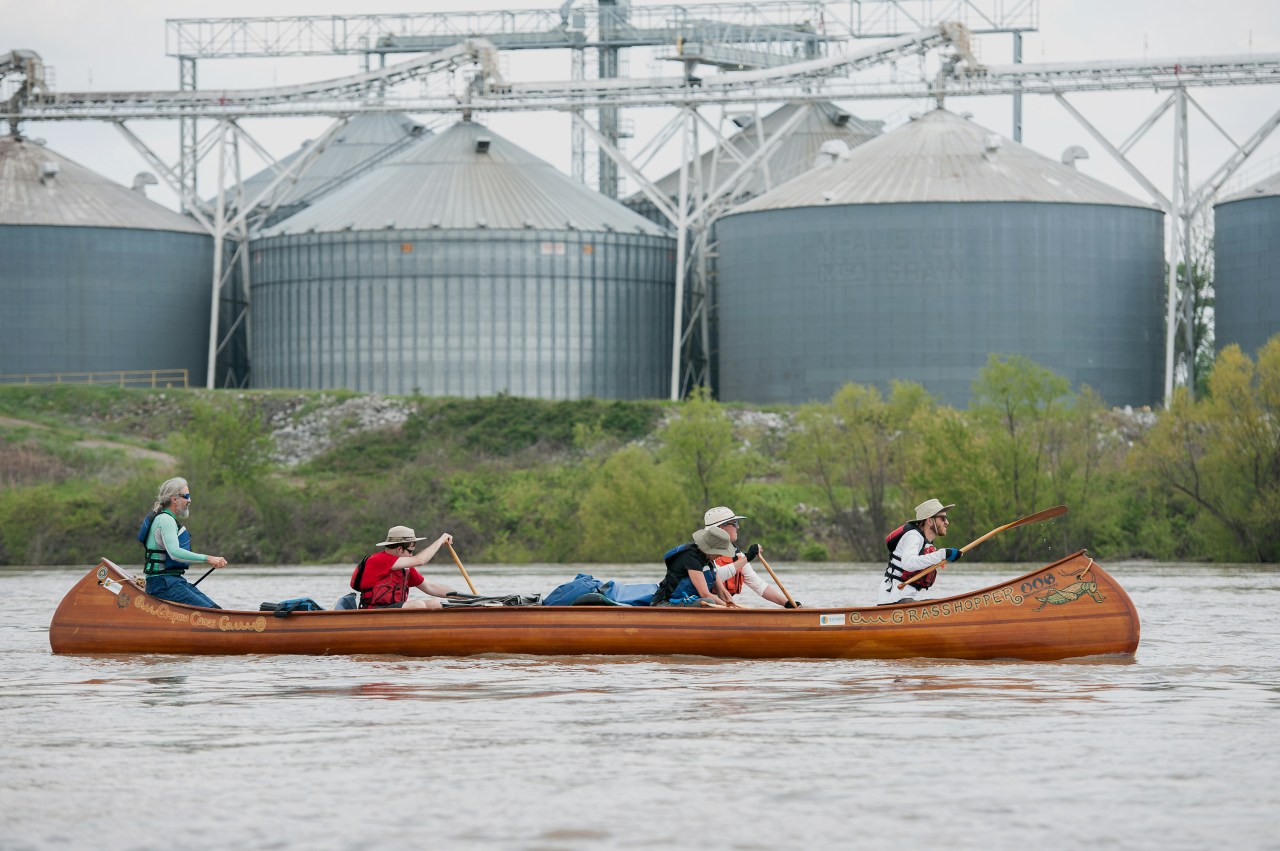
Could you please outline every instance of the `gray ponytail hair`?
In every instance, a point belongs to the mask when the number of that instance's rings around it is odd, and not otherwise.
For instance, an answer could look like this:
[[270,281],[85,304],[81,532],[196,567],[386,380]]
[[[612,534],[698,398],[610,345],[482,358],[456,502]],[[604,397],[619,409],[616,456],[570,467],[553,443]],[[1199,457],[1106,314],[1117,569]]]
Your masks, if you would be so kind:
[[188,491],[188,483],[186,479],[179,477],[175,477],[165,481],[160,487],[152,510],[158,512],[167,507],[175,496]]

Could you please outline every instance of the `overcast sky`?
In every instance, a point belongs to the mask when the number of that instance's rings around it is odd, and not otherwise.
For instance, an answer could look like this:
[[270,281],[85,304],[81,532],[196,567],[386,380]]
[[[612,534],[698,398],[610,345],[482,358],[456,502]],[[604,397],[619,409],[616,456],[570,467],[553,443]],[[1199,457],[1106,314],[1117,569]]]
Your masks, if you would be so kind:
[[[0,49],[35,49],[52,69],[54,90],[177,89],[178,61],[164,53],[166,18],[350,14],[558,7],[558,0],[495,2],[488,0],[423,0],[401,3],[314,0],[306,5],[278,0],[222,0],[216,3],[187,0],[58,0],[57,4],[0,0],[0,15],[8,41]],[[1267,0],[1041,0],[1038,32],[1024,34],[1023,61],[1029,63],[1127,58],[1280,53],[1280,3]],[[148,166],[114,127],[102,122],[28,122],[23,133],[46,140],[52,149],[126,185]],[[1051,97],[1024,98],[1023,143],[1056,160],[1069,145],[1082,145],[1091,155],[1078,168],[1148,201],[1142,190]],[[198,65],[200,88],[263,86],[330,77],[359,70],[355,56],[334,59],[204,60]],[[1280,107],[1280,85],[1192,89],[1193,98],[1240,144]],[[523,113],[479,120],[568,172],[570,147],[567,119],[550,113]],[[1072,94],[1071,101],[1117,145],[1165,96],[1152,92]],[[286,155],[327,127],[326,119],[272,119],[245,124],[277,158]],[[1130,153],[1146,174],[1167,194],[1171,181],[1171,120],[1168,114]],[[1192,179],[1207,177],[1231,152],[1231,145],[1198,113],[1191,121]],[[512,79],[568,79],[568,53],[512,52],[503,60]],[[972,112],[976,121],[1003,135],[1012,136],[1011,99],[989,97],[948,100],[949,109]],[[177,122],[135,120],[128,125],[170,163],[177,160]],[[932,105],[927,102],[876,102],[842,104],[860,117],[887,119],[891,126]],[[1280,138],[1271,138],[1245,168],[1245,177],[1256,178],[1280,170]],[[1012,60],[1012,38],[1007,35],[982,36],[978,48],[981,60],[1000,65]],[[638,128],[630,148],[635,151],[665,119],[660,110],[630,110],[625,114]],[[644,51],[630,51],[630,71],[637,76],[676,73],[675,65],[657,66]],[[176,208],[176,199],[162,187],[152,187],[150,197]],[[649,177],[660,177],[672,164],[661,157]],[[849,19],[848,2],[830,5],[837,16]],[[440,116],[414,116],[426,122],[440,123]],[[245,164],[250,173],[262,167],[255,160]],[[202,190],[211,186],[202,170]],[[983,7],[998,0],[974,0]],[[949,4],[934,0],[935,9]]]

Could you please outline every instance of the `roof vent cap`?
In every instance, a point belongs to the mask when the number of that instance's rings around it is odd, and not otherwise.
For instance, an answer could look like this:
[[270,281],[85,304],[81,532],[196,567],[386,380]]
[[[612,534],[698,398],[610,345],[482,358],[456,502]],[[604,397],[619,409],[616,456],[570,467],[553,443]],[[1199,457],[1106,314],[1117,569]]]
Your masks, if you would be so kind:
[[848,155],[850,148],[845,140],[835,139],[830,139],[823,142],[814,162],[814,166],[829,166]]
[[41,183],[47,183],[55,178],[59,174],[60,168],[59,164],[54,161],[45,161],[40,164]]
[[475,144],[475,151],[478,153],[488,153],[492,141],[490,137],[484,136],[476,137]]
[[999,135],[993,133],[985,136],[983,140],[983,148],[984,146],[983,157],[988,161],[994,161],[1002,145],[1003,140]]
[[131,189],[146,198],[146,186],[151,185],[157,185],[158,181],[154,174],[148,171],[143,171],[135,174]]
[[1076,159],[1089,159],[1089,152],[1083,147],[1076,144],[1065,149],[1061,156],[1061,163],[1076,169]]

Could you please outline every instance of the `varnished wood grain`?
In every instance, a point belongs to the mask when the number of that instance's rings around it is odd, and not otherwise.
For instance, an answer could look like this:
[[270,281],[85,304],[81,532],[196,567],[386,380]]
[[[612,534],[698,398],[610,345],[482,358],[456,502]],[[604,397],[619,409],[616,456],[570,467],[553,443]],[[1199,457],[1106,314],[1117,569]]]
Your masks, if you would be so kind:
[[803,609],[700,609],[632,607],[522,607],[298,612],[281,619],[267,613],[189,607],[151,598],[130,574],[105,559],[73,587],[56,610],[50,628],[50,645],[56,654],[390,654],[410,656],[460,656],[486,653],[553,655],[695,655],[747,658],[814,658],[883,659],[907,657],[1046,660],[1106,654],[1133,655],[1139,643],[1139,619],[1131,600],[1117,582],[1082,551],[1031,573],[988,588],[951,597],[879,607]]

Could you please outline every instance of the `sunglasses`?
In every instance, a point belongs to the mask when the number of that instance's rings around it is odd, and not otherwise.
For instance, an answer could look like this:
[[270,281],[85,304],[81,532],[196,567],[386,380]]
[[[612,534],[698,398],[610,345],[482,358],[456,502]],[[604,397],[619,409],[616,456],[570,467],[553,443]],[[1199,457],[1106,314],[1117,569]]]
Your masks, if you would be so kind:
[[949,517],[945,515],[937,515],[937,519],[944,522],[948,522],[949,524]]
[[191,499],[191,495],[188,491],[188,493],[184,493],[178,494],[176,495],[184,499],[189,500]]
[[720,525],[725,526],[731,526],[735,528],[740,528],[740,523],[736,520],[732,520]]

